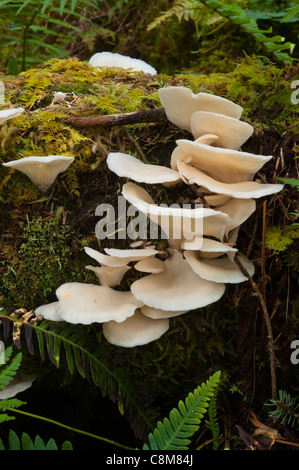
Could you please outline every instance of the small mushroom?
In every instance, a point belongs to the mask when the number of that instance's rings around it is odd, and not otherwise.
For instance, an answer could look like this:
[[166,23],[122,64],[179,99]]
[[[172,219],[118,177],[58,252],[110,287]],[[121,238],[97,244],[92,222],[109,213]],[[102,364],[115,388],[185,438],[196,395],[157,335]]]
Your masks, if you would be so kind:
[[217,146],[237,150],[245,143],[252,134],[254,129],[250,124],[228,116],[211,112],[203,111],[195,111],[191,117],[191,132],[196,140],[201,136],[207,134],[216,134],[219,138]]
[[62,285],[55,291],[59,302],[56,308],[58,315],[64,320],[70,323],[79,324],[90,324],[95,322],[100,323],[112,320],[120,322],[133,315],[136,309],[142,307],[143,303],[136,299],[130,291],[117,291],[109,287],[75,282]]
[[191,132],[191,115],[197,111],[207,111],[221,114],[239,119],[243,110],[240,106],[224,98],[207,93],[202,93],[194,94],[190,89],[179,86],[171,86],[158,89],[160,101],[165,110],[168,120],[176,125],[180,128]]
[[54,96],[52,101],[52,105],[53,104],[59,103],[60,104],[64,102],[67,96],[67,94],[60,91],[56,92],[55,91]]
[[48,188],[55,180],[58,174],[66,170],[74,160],[74,157],[52,155],[54,156],[32,156],[4,163],[2,165],[16,169],[26,174],[39,189],[44,190]]
[[217,283],[203,279],[195,273],[188,263],[183,257],[182,253],[174,250],[173,255],[165,260],[165,268],[164,272],[156,274],[151,274],[135,281],[131,285],[131,290],[135,298],[144,303],[144,305],[167,311],[176,311],[191,310],[203,307],[219,300],[225,292],[225,284]]
[[145,73],[153,75],[157,74],[157,71],[151,66],[142,60],[133,58],[116,53],[113,53],[104,51],[104,52],[95,53],[90,59],[89,62],[93,67],[101,68],[106,67],[112,67],[124,69],[128,69],[134,71],[142,71]]
[[88,265],[88,266],[84,267],[89,270],[94,272],[97,277],[99,281],[101,286],[112,287],[119,286],[123,278],[127,271],[132,268],[128,266],[114,267],[106,266],[96,267]]
[[13,379],[5,388],[4,390],[0,391],[0,400],[3,400],[11,398],[24,391],[32,386],[33,380],[27,380]]
[[[215,207],[215,210],[225,213],[229,216],[229,220],[225,227],[225,236],[229,237],[230,232],[238,227],[247,220],[250,216],[256,209],[256,201],[253,199],[232,199],[224,204],[220,206]],[[231,241],[231,238],[228,240]]]
[[136,310],[135,314],[121,323],[113,321],[108,322],[103,325],[103,333],[108,342],[114,345],[130,348],[132,347],[144,345],[160,338],[169,328],[169,319],[153,319],[146,316],[141,313],[140,310]]
[[134,266],[135,269],[140,272],[151,273],[156,273],[163,272],[164,270],[164,262],[161,260],[155,257],[151,256],[152,257],[145,258],[137,262]]
[[46,304],[45,304],[38,307],[35,311],[36,316],[41,316],[46,319],[52,321],[60,321],[62,320],[60,316],[58,315],[57,311],[58,301],[57,301]]
[[215,193],[229,196],[232,198],[243,199],[258,198],[279,192],[283,189],[283,185],[279,184],[263,184],[251,181],[245,181],[237,183],[226,183],[220,182],[213,178],[212,178],[201,171],[181,161],[177,162],[181,177],[186,183],[191,185],[194,184],[205,188]]
[[270,156],[257,155],[230,149],[226,149],[219,147],[215,147],[198,142],[185,139],[180,139],[176,141],[177,145],[172,154],[171,159],[171,167],[176,170],[178,169],[177,162],[182,161],[189,164],[213,178],[221,182],[228,183],[234,183],[252,180],[256,172],[266,163],[274,157]]
[[170,183],[180,181],[180,176],[178,172],[167,167],[156,165],[146,164],[131,155],[120,153],[110,153],[107,158],[107,164],[110,170],[117,174],[118,176],[133,179],[134,181],[153,184],[158,183]]
[[6,121],[19,116],[20,115],[24,112],[24,108],[20,107],[17,108],[1,110],[0,113],[0,125]]
[[115,268],[125,266],[129,263],[126,259],[113,256],[106,255],[100,252],[89,247],[84,247],[84,250],[88,256],[89,256],[95,260],[100,264],[104,266],[107,266]]
[[[195,273],[199,275],[202,278],[211,281],[223,283],[240,283],[248,280],[246,276],[241,271],[237,264],[232,260],[227,257],[223,258],[209,259],[200,259],[196,251],[185,251],[183,255]],[[240,256],[237,257],[251,276],[254,274],[254,267],[251,262]]]
[[210,255],[215,256],[220,256],[221,254],[230,252],[235,254],[238,250],[229,244],[223,243],[213,239],[198,237],[196,237],[192,240],[184,240],[180,247],[184,250],[188,250],[199,251],[201,256],[205,257]]

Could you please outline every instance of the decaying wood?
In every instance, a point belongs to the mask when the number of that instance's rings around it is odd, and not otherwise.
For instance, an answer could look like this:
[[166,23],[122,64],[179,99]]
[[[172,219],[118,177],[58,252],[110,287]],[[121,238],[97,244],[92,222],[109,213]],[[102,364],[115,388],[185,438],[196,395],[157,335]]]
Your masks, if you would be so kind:
[[107,127],[129,125],[141,123],[156,123],[167,122],[166,114],[164,109],[150,109],[146,110],[128,113],[110,115],[96,116],[91,116],[79,118],[78,117],[70,118],[65,118],[65,123],[71,125],[75,127],[83,128],[96,127]]

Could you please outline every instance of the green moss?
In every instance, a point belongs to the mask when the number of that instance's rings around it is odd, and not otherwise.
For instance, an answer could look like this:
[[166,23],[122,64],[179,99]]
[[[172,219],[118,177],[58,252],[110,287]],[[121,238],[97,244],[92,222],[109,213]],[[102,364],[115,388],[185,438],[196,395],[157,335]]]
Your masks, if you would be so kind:
[[82,280],[88,278],[81,261],[78,247],[73,251],[73,240],[75,236],[70,227],[63,223],[60,216],[64,208],[59,208],[54,216],[43,220],[40,216],[31,220],[27,217],[27,222],[23,225],[19,243],[13,250],[3,247],[1,265],[4,272],[0,283],[2,295],[4,296],[4,304],[11,303],[20,306],[30,304],[31,308],[35,308],[49,298],[62,283]]

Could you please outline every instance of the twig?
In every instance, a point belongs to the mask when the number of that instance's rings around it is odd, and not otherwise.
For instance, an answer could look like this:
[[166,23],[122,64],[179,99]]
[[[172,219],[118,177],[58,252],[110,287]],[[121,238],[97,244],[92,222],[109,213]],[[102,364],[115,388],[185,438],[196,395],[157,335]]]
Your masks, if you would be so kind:
[[127,125],[135,124],[140,123],[156,123],[167,122],[166,114],[164,109],[150,109],[148,110],[138,111],[136,112],[119,114],[98,116],[91,116],[79,118],[78,117],[70,118],[65,118],[65,123],[81,128],[96,127],[109,127]]
[[257,295],[262,309],[265,322],[267,330],[268,344],[269,350],[270,368],[271,380],[272,398],[277,401],[277,394],[276,373],[275,362],[274,345],[272,329],[270,318],[265,302],[264,298],[258,287],[248,272],[244,267],[236,255],[234,259],[243,274],[247,277],[252,287]]

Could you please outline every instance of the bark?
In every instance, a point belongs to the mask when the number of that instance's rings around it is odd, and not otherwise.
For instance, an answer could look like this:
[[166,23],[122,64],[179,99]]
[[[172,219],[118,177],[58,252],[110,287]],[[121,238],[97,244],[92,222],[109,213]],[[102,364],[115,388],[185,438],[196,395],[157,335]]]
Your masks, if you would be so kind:
[[142,123],[160,123],[167,122],[166,114],[164,109],[151,109],[147,110],[129,113],[110,115],[97,116],[93,116],[78,118],[66,118],[65,123],[71,125],[75,127],[83,128],[94,127],[107,127],[128,125]]

